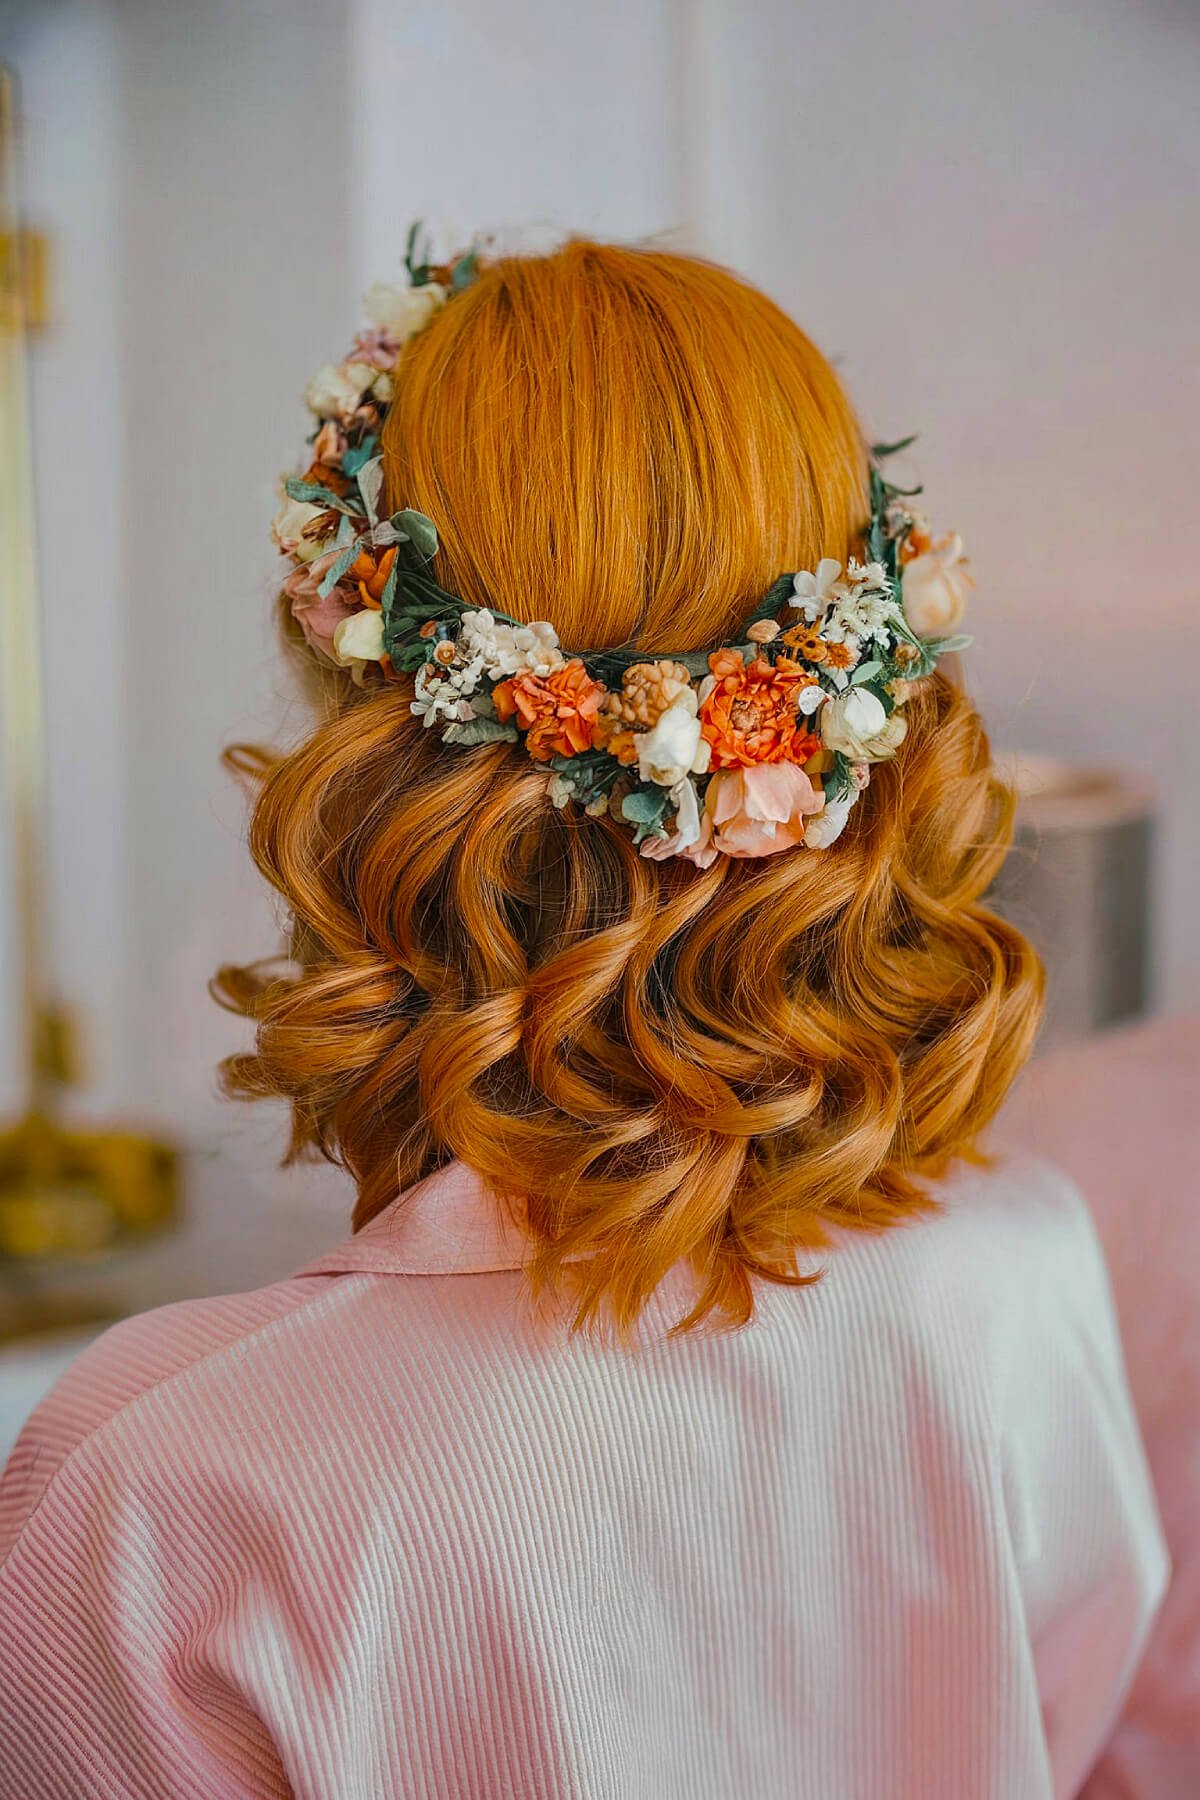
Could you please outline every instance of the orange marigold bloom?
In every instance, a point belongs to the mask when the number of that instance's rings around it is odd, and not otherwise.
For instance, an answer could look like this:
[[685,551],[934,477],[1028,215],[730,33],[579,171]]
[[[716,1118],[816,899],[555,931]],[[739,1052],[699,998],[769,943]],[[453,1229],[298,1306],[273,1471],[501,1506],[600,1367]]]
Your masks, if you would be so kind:
[[492,692],[498,718],[504,722],[514,719],[525,734],[526,749],[535,760],[548,761],[555,755],[569,756],[587,750],[594,743],[597,714],[607,691],[604,685],[590,678],[581,659],[575,657],[545,677],[523,672],[500,683]]
[[746,667],[741,651],[721,650],[708,659],[715,684],[700,710],[702,734],[711,746],[713,768],[749,767],[760,763],[803,762],[820,747],[820,741],[797,715],[798,693],[816,679],[792,658],[781,657],[774,664],[760,655]]

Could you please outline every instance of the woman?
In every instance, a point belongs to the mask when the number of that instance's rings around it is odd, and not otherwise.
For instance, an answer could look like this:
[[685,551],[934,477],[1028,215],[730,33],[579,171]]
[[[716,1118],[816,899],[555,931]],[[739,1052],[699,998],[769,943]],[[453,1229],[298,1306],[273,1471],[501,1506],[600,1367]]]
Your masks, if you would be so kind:
[[873,456],[827,363],[769,301],[725,272],[681,257],[576,243],[549,257],[432,269],[410,244],[410,287],[372,291],[370,329],[307,390],[315,436],[276,522],[288,623],[323,691],[323,722],[289,755],[260,761],[252,850],[294,917],[292,967],[223,973],[222,996],[257,1020],[257,1048],[227,1066],[231,1091],[290,1100],[295,1146],[342,1162],[356,1182],[355,1236],[296,1276],[262,1292],[170,1307],[119,1326],[84,1357],[29,1425],[3,1485],[4,1795],[807,1796],[814,1800],[1030,1800],[1079,1792],[1130,1683],[1164,1577],[1158,1525],[1127,1396],[1103,1266],[1082,1201],[1050,1168],[980,1163],[973,1148],[1031,1048],[1041,979],[1031,948],[979,902],[1006,848],[1010,812],[975,711],[946,665],[969,579],[957,539],[941,536]]

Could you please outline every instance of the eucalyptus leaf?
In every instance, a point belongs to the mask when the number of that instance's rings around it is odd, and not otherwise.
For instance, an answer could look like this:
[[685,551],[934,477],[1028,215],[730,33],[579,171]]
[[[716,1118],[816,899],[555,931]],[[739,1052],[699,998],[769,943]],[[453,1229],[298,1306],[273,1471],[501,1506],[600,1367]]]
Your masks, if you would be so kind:
[[927,639],[922,641],[922,648],[935,658],[964,651],[973,644],[973,636],[964,634],[957,634],[945,637]]
[[477,717],[468,721],[455,721],[447,725],[442,735],[444,742],[466,746],[472,746],[500,741],[515,742],[518,738],[517,728],[511,723],[503,723],[493,718]]
[[405,509],[394,514],[391,522],[398,535],[412,544],[415,551],[426,561],[431,561],[438,551],[438,539],[436,527],[426,516],[412,509]]
[[882,673],[883,665],[879,659],[872,660],[856,668],[850,679],[850,686],[857,686],[874,679]]
[[356,559],[359,549],[357,539],[342,550],[331,564],[318,586],[318,593],[321,598],[325,598],[342,578]]
[[671,803],[668,789],[660,787],[643,786],[634,789],[622,799],[621,808],[623,817],[636,826],[635,843],[640,843],[649,836],[667,836],[663,821]]
[[356,513],[357,508],[322,484],[305,480],[299,477],[288,477],[283,484],[289,498],[348,514]]
[[376,457],[363,463],[357,473],[357,484],[364,503],[368,518],[372,526],[377,522],[379,514],[379,505],[384,479],[384,466],[382,457]]

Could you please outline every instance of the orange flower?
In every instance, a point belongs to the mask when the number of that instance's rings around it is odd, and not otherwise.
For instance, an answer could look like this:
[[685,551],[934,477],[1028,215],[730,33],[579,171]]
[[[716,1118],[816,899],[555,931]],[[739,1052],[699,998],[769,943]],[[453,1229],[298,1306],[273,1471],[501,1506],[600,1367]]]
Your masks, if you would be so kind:
[[824,645],[826,665],[836,670],[846,671],[854,667],[859,661],[859,651],[852,646],[842,643],[831,642]]
[[387,580],[396,559],[396,546],[390,546],[378,559],[367,551],[361,551],[347,572],[347,578],[356,581],[364,605],[377,611],[381,610],[382,597]]
[[601,710],[596,717],[593,740],[595,747],[605,750],[624,766],[631,766],[638,762],[638,751],[635,732],[609,711]]
[[783,633],[781,641],[790,647],[796,649],[805,660],[815,665],[827,661],[829,646],[814,628],[804,625],[797,625]]
[[782,657],[774,664],[760,655],[747,667],[740,651],[721,650],[709,657],[709,667],[716,683],[700,709],[702,734],[711,746],[713,768],[749,767],[760,763],[803,762],[821,746],[819,740],[796,715],[799,691],[814,684],[815,678],[791,658]]
[[498,718],[504,723],[514,718],[525,735],[526,749],[535,760],[548,761],[555,755],[573,756],[593,746],[597,714],[607,689],[588,675],[580,658],[574,658],[544,677],[523,672],[502,682],[492,692]]

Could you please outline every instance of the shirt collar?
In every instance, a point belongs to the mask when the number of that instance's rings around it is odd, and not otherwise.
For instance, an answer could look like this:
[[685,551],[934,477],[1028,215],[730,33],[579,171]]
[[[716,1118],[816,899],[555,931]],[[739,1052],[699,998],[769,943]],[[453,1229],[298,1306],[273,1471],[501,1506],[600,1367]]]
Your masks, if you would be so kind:
[[491,1194],[479,1174],[455,1161],[403,1192],[361,1230],[330,1251],[296,1271],[298,1275],[360,1272],[429,1275],[478,1273],[521,1269],[529,1258],[529,1241],[502,1201]]

